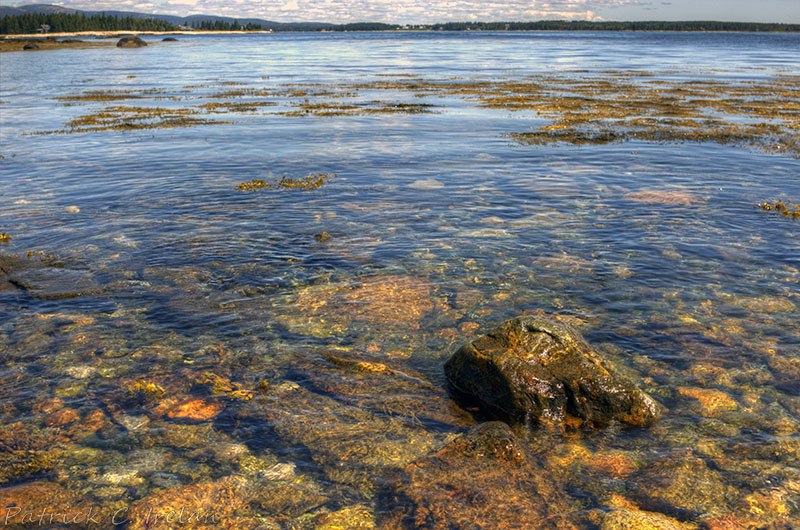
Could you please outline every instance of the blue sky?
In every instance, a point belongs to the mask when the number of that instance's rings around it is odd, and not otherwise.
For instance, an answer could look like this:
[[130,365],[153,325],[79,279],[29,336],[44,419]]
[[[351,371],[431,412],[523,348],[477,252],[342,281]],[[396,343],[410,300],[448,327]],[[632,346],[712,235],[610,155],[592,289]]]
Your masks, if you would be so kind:
[[800,23],[800,0],[542,0],[237,0],[66,0],[58,2],[43,0],[0,0],[1,5],[17,5],[31,3],[55,3],[80,9],[95,10],[109,9],[164,13],[183,16],[193,14],[209,14],[240,17],[253,17],[282,21],[379,21],[399,23],[422,23],[475,20],[492,21],[558,19],[607,20],[715,20]]

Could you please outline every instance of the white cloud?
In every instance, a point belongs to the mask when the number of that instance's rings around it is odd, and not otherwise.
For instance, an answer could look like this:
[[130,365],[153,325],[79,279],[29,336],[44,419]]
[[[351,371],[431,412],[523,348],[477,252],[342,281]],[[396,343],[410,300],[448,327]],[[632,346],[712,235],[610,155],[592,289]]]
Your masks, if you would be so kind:
[[[250,17],[281,21],[313,21],[336,22],[375,21],[398,23],[424,23],[477,20],[486,21],[520,21],[546,19],[597,19],[596,9],[639,4],[638,0],[505,0],[309,0],[139,0],[135,1],[119,0],[76,0],[63,3],[71,7],[88,10],[139,9],[149,12],[186,16],[192,14],[205,14],[237,17],[241,18]],[[30,3],[30,0],[20,0],[15,3]]]

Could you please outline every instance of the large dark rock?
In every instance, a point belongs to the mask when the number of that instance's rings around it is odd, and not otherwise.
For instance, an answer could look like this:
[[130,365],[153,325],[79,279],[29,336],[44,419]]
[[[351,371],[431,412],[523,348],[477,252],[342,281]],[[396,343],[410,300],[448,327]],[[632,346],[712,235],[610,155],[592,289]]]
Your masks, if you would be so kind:
[[137,48],[147,46],[146,42],[137,36],[132,35],[123,37],[117,42],[117,47],[130,48]]
[[448,381],[458,398],[475,403],[491,415],[515,422],[528,423],[538,422],[561,427],[571,425],[603,426],[614,420],[636,426],[645,426],[657,421],[661,407],[625,377],[619,374],[591,348],[577,332],[568,326],[550,319],[530,316],[512,319],[490,333],[460,348],[446,363],[445,370]]
[[387,504],[382,511],[387,512],[386,528],[415,528],[484,530],[505,529],[573,530],[584,527],[578,513],[574,513],[568,497],[560,486],[558,478],[549,473],[534,455],[529,455],[508,426],[501,422],[487,422],[458,437],[440,449],[410,464],[387,480],[388,490],[383,500]]
[[40,48],[37,44],[33,43],[28,43],[23,46],[23,50],[39,50]]
[[173,37],[166,37],[162,39],[162,42],[177,42],[175,41],[179,40]]

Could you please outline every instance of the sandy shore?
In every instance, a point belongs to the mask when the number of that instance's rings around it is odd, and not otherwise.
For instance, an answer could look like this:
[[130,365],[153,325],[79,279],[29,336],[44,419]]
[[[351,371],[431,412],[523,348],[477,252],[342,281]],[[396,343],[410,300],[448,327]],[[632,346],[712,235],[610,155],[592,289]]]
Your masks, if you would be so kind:
[[40,39],[48,37],[64,38],[76,37],[113,37],[121,35],[179,35],[183,34],[200,35],[231,34],[248,34],[271,33],[271,31],[264,30],[244,31],[213,31],[197,30],[195,31],[95,31],[51,33],[44,34],[40,33],[28,34],[0,35],[0,39],[11,39],[15,40],[24,39]]
[[[225,32],[213,31],[165,31],[161,32],[149,31],[88,31],[84,32],[64,33],[0,35],[0,52],[18,52],[23,51],[23,46],[29,42],[35,42],[39,49],[29,51],[40,51],[70,48],[90,48],[106,46],[115,46],[118,38],[123,35],[150,35],[154,36],[187,35],[243,34],[270,33],[269,31],[229,31]],[[70,42],[54,39],[68,39]],[[81,38],[91,38],[88,40],[81,40]]]

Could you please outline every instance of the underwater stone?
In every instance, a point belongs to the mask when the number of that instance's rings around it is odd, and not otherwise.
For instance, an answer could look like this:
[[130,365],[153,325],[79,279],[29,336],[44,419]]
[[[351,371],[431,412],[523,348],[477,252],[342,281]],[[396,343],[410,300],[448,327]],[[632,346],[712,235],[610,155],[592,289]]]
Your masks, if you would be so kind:
[[625,377],[619,374],[586,343],[580,334],[567,325],[547,318],[529,316],[512,319],[490,333],[460,348],[445,364],[445,374],[457,397],[464,401],[476,401],[495,416],[527,424],[534,421],[556,426],[583,424],[590,426],[604,426],[615,420],[634,426],[648,426],[658,419],[661,407]]
[[176,487],[152,494],[133,503],[125,515],[130,520],[129,529],[134,530],[157,528],[166,528],[175,524],[178,520],[178,514],[182,513],[183,520],[187,527],[215,527],[246,506],[247,499],[244,491],[245,481],[239,477],[227,477],[217,481]]
[[550,473],[532,456],[527,455],[524,448],[507,425],[501,422],[487,422],[458,437],[440,449],[410,464],[389,480],[391,497],[402,504],[401,513],[393,515],[406,523],[402,528],[493,528],[515,528],[575,530],[582,527],[559,484],[558,478]]
[[55,299],[76,297],[81,295],[101,292],[102,288],[97,283],[88,271],[49,266],[37,261],[7,256],[0,256],[0,283],[8,282],[18,288],[35,297],[45,299]]

